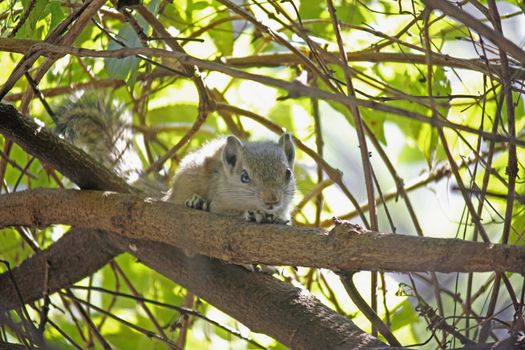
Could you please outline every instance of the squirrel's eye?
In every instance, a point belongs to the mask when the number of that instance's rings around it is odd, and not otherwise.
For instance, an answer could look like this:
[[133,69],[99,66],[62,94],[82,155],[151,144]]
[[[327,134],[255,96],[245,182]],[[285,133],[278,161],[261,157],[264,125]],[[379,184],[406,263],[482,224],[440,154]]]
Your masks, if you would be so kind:
[[286,180],[290,180],[292,175],[292,171],[290,169],[286,169],[286,171],[285,176]]
[[240,175],[241,182],[245,183],[249,183],[251,180],[246,170],[244,168],[241,172],[241,177]]

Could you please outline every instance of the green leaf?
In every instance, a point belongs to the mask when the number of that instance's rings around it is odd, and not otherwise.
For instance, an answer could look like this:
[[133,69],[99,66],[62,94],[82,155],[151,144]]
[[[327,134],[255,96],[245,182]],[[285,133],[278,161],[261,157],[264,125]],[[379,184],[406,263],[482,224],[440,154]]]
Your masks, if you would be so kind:
[[510,2],[515,5],[519,7],[524,14],[525,14],[525,2],[516,0],[508,0],[506,1]]
[[[21,243],[20,238],[20,234],[17,230],[8,228],[0,230],[0,260],[8,261],[12,264],[10,266],[12,270],[19,263],[23,261],[33,253],[27,244]],[[7,271],[5,264],[0,264],[0,273]]]
[[391,331],[394,331],[405,326],[418,322],[418,317],[407,297],[404,301],[397,305],[393,311],[391,311]]
[[133,70],[137,70],[139,61],[137,57],[127,57],[120,59],[110,58],[106,60],[105,64],[105,68],[107,72],[112,78],[124,80],[131,74]]
[[312,190],[316,184],[308,172],[303,167],[297,166],[296,166],[294,170],[294,175],[296,182],[297,188],[299,192],[305,194]]
[[[124,80],[129,76],[131,78],[127,82],[134,83],[133,77],[136,78],[139,62],[140,60],[136,57],[130,56],[132,57],[118,58],[110,58],[105,60],[105,70],[112,78]],[[118,33],[118,40],[123,42],[128,47],[142,47],[142,44],[138,36],[132,27],[128,23],[124,23],[121,27]],[[122,45],[112,40],[108,45],[108,50],[121,49]]]
[[[441,67],[435,67],[433,71],[432,90],[435,97],[451,96],[450,95],[452,91],[450,81],[445,73],[445,70]],[[443,116],[447,117],[450,109],[450,103],[443,103],[444,99],[436,99],[438,112]]]
[[420,149],[414,145],[416,144],[414,143],[405,143],[402,148],[400,152],[398,157],[398,161],[401,163],[414,163],[419,162],[424,158],[422,153]]
[[153,14],[157,14],[159,9],[160,4],[160,0],[152,0],[147,7]]
[[272,108],[268,114],[268,117],[272,120],[276,122],[287,130],[294,130],[292,110],[292,106],[286,103],[279,103]]
[[[185,4],[180,4],[184,10],[185,16],[185,21],[189,22],[193,22],[195,18],[200,17],[200,10],[204,10],[213,5],[215,9],[216,8],[221,5],[215,3],[210,1],[202,0],[195,1],[191,0],[186,0]],[[184,0],[180,1],[184,3]],[[196,11],[199,14],[195,14]]]
[[[34,6],[31,11],[27,19],[15,36],[18,38],[22,38],[41,39],[43,36],[43,25],[37,26],[39,20],[43,19],[49,14],[49,10],[47,6],[49,0],[35,0]],[[24,13],[29,10],[30,1],[23,1],[24,9]],[[22,18],[21,14],[18,20]]]
[[[512,225],[513,229],[511,231],[511,237],[510,241],[514,244],[520,245],[521,246],[525,245],[525,244],[522,238],[522,233],[525,232],[525,204],[517,201],[515,201],[514,204],[512,218],[513,216]],[[523,195],[525,186],[520,186],[519,190],[515,192]]]
[[[187,103],[178,103],[153,109],[148,112],[147,117],[150,125],[163,126],[170,128],[170,132],[164,132],[157,135],[159,139],[163,141],[167,145],[175,145],[185,133],[190,129],[198,115],[198,105]],[[208,117],[205,123],[192,139],[191,147],[197,147],[211,138],[210,133],[216,133],[217,127],[216,118]]]
[[320,37],[327,38],[333,36],[333,32],[331,24],[329,20],[330,18],[325,3],[321,1],[301,1],[299,7],[299,15],[302,21],[313,19],[326,19],[326,21],[321,22],[313,24],[308,24],[304,26],[308,29],[309,34]]
[[186,23],[190,22],[186,18],[186,14],[180,6],[166,6],[163,11],[163,15],[166,17],[171,18],[171,22],[170,20],[171,25],[180,30],[181,30],[186,27]]
[[[400,160],[412,162],[424,159],[431,167],[440,149],[439,147],[437,131],[428,124],[412,120],[409,118],[401,116],[387,119],[401,128],[405,135],[406,139],[404,147],[400,156]],[[402,70],[397,70],[392,74],[387,76],[382,73],[382,65],[378,65],[373,68],[374,73],[378,74],[391,87],[410,95],[417,96],[424,96],[428,95],[427,78],[423,75],[425,67],[421,69],[402,67]],[[435,67],[433,71],[432,80],[432,89],[434,97],[450,95],[451,91],[450,81],[441,67]],[[421,104],[403,99],[399,99],[388,102],[388,105],[396,107],[408,111],[431,117],[431,109]],[[446,99],[435,99],[437,110],[440,115],[447,117],[450,109],[450,105]]]
[[194,122],[198,112],[198,108],[196,104],[183,103],[178,104],[174,104],[150,110],[147,115],[148,119],[152,125],[164,123],[175,122],[185,122],[192,123]]
[[[79,47],[82,47],[84,43],[93,41],[92,40],[93,34],[95,32],[99,32],[98,27],[96,31],[95,30],[95,26],[93,23],[89,22],[87,24],[82,31],[75,40],[74,44]],[[74,68],[74,66],[71,67]]]
[[[211,36],[211,38],[218,49],[223,56],[228,56],[232,55],[233,50],[234,38],[234,34],[233,25],[231,20],[228,20],[216,26],[209,32],[215,34]],[[226,11],[219,11],[220,5],[214,2],[214,6],[218,13],[212,19],[210,23],[221,21],[230,17],[229,13]]]
[[210,5],[211,4],[207,1],[197,1],[192,4],[192,9],[195,10],[201,10],[209,7]]
[[63,10],[58,1],[50,1],[47,6],[47,10],[51,15],[50,30],[52,30],[61,22],[66,18],[66,16]]
[[[367,21],[363,13],[363,6],[359,2],[355,1],[349,1],[343,0],[338,7],[336,4],[335,8],[338,21],[344,23],[350,24],[361,25]],[[321,2],[321,4],[325,4]]]
[[434,157],[437,150],[438,140],[438,134],[437,130],[428,124],[421,125],[418,140],[418,149],[422,152],[424,157],[428,165],[430,169],[434,161]]

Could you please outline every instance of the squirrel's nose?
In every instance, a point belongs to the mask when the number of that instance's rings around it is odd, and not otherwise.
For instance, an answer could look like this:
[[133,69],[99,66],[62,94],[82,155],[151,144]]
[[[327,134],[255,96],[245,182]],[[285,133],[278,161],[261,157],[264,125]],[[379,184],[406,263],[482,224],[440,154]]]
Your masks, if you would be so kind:
[[277,195],[273,193],[266,193],[264,194],[263,195],[263,201],[266,207],[267,207],[270,209],[272,209],[274,205],[278,204],[279,203],[279,199]]
[[278,201],[274,202],[265,202],[265,204],[266,208],[271,210],[275,207],[274,206],[278,204]]

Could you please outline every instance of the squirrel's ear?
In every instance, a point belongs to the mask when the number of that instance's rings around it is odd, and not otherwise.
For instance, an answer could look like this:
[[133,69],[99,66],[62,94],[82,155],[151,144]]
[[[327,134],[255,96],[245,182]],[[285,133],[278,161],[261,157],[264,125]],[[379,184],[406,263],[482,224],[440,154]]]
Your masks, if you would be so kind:
[[292,135],[289,133],[286,133],[282,134],[278,142],[278,144],[283,150],[285,154],[290,166],[293,167],[294,163],[295,155],[295,147],[293,142]]
[[238,162],[240,149],[242,148],[242,142],[235,136],[232,135],[227,137],[225,146],[223,150],[222,155],[223,164],[227,173],[230,173],[232,169],[236,166],[237,162]]

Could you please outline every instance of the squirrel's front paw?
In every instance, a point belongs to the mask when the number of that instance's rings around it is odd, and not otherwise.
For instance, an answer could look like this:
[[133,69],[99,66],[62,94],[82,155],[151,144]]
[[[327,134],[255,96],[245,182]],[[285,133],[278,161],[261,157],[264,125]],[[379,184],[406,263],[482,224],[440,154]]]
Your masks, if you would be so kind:
[[287,222],[276,216],[274,214],[258,210],[254,210],[256,211],[245,211],[244,215],[244,219],[249,222],[265,223],[269,223],[286,224]]
[[193,196],[185,201],[185,205],[190,208],[207,211],[209,210],[210,202],[197,194],[193,194]]
[[273,222],[273,220],[274,216],[270,213],[266,213],[262,211],[257,210],[255,211],[245,211],[244,216],[245,221],[251,222],[264,223],[269,223]]

